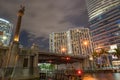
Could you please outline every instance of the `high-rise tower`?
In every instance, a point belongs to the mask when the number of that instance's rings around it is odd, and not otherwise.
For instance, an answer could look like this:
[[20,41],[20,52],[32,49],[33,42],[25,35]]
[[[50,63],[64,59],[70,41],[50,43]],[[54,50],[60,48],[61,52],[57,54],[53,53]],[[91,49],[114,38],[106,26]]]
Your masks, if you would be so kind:
[[90,29],[92,33],[92,37],[94,44],[94,48],[97,49],[101,48],[110,49],[111,46],[113,45],[120,46],[120,0],[86,0],[87,6],[89,17]]
[[10,42],[12,33],[13,25],[8,21],[4,19],[0,18],[0,44],[4,46],[8,46]]
[[71,29],[67,31],[63,32],[55,32],[57,33],[53,32],[54,33],[50,34],[49,39],[49,44],[50,52],[60,53],[62,54],[77,55],[82,55],[91,54],[92,52],[92,45],[90,33],[88,28],[77,28],[75,29]]
[[86,0],[87,6],[88,11],[89,19],[90,20],[108,11],[119,5],[120,5],[120,0]]

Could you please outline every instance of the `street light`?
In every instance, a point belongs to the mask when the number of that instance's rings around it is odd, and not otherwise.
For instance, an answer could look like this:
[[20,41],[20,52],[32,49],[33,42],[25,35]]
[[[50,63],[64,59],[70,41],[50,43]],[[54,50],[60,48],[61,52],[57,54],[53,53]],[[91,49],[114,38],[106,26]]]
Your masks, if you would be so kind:
[[89,56],[89,60],[92,61],[93,61],[93,57],[91,56]]
[[0,45],[3,45],[3,43],[7,40],[7,36],[3,36],[2,39],[2,44],[1,43]]
[[93,56],[91,54],[89,57],[89,61],[91,69],[93,69],[93,64],[94,66],[93,61]]
[[64,48],[62,48],[62,52],[65,52],[67,50]]
[[87,57],[88,64],[90,64],[87,66],[91,68],[89,69],[93,69],[93,61],[94,61],[93,57],[91,53],[92,53],[91,49],[91,45],[89,40],[85,40],[84,42],[83,40],[83,45],[85,46],[85,50]]
[[83,49],[86,55],[87,53],[88,55],[88,50],[87,52],[88,48],[89,41],[88,40],[84,40],[86,41],[82,41],[84,42],[82,43],[84,48]]
[[85,60],[84,61],[85,64],[83,65],[83,69],[87,69],[89,67],[89,63],[88,56],[89,58],[88,53],[87,49],[89,48],[87,48],[88,44],[88,40],[83,40],[82,44],[83,48],[83,51],[86,56]]
[[86,47],[88,45],[88,41],[84,41],[83,43]]
[[3,36],[3,40],[6,40],[8,38],[5,36]]
[[66,52],[66,48],[64,47],[61,48],[61,53],[65,53]]

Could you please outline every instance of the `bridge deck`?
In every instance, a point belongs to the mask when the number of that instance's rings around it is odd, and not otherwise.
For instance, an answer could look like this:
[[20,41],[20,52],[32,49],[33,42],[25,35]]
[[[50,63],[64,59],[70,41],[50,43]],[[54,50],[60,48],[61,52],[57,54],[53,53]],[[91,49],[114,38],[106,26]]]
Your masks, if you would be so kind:
[[73,56],[64,54],[60,54],[56,53],[58,54],[54,53],[40,52],[39,53],[39,60],[38,58],[39,63],[46,63],[59,64],[64,64],[69,63],[82,62],[84,60],[85,56],[81,55],[77,56]]

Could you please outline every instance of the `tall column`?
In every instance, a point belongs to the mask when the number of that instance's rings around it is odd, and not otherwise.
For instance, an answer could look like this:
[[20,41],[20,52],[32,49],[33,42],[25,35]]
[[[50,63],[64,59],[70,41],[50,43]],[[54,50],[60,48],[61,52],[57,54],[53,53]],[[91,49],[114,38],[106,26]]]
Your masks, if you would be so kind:
[[[5,66],[6,70],[5,68],[4,74],[2,80],[4,80],[4,77],[6,77],[10,76],[8,77],[13,78],[15,73],[15,71],[17,64],[19,56],[19,36],[21,24],[21,20],[24,13],[24,8],[22,5],[20,9],[18,12],[18,18],[16,26],[16,28],[13,40],[11,46],[10,44],[9,50],[7,54]],[[4,75],[8,74],[7,75],[7,76]]]
[[10,47],[9,51],[8,55],[9,53],[8,60],[8,67],[15,67],[16,64],[18,59],[17,59],[19,55],[18,56],[19,52],[19,36],[21,24],[22,17],[24,13],[24,8],[25,7],[21,6],[20,11],[19,9],[17,16],[18,14],[18,18],[15,31],[13,41]]
[[17,16],[18,14],[18,18],[16,28],[14,35],[14,41],[19,42],[19,37],[21,24],[22,17],[24,14],[25,9],[22,5],[20,11],[19,9]]

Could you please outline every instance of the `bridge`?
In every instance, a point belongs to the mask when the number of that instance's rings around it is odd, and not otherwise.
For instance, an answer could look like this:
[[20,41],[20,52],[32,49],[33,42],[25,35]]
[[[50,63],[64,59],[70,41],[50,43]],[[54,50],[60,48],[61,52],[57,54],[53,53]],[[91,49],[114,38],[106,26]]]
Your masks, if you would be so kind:
[[[46,52],[40,52],[40,51],[36,45],[30,46],[32,47],[28,49],[24,48],[20,48],[19,45],[19,38],[21,23],[22,17],[24,14],[25,8],[26,7],[22,6],[21,7],[19,10],[17,15],[18,15],[17,25],[16,26],[15,33],[13,37],[12,43],[7,47],[0,46],[0,80],[30,80],[37,79],[39,78],[39,74],[38,63],[48,63],[60,65],[61,64],[70,64],[78,62],[79,63],[81,63],[88,62],[86,61],[87,57],[83,55],[76,56],[72,55],[62,54]],[[89,63],[84,63],[87,64]]]
[[[53,53],[45,51],[41,51],[34,45],[35,46],[31,46],[33,47],[29,49],[21,48],[19,48],[18,55],[17,54],[18,58],[14,57],[15,59],[16,60],[12,60],[9,54],[11,50],[10,49],[12,48],[6,47],[0,47],[1,54],[3,55],[3,60],[0,70],[0,77],[5,77],[1,80],[12,78],[10,79],[21,80],[19,79],[25,80],[30,78],[31,79],[35,78],[39,78],[40,74],[39,76],[40,71],[39,73],[38,63],[48,63],[56,65],[67,64],[82,63],[83,63],[86,58],[86,56],[82,55],[77,56],[65,54]],[[8,62],[9,59],[9,64]],[[60,69],[55,69],[58,70]],[[12,57],[13,59],[13,56]],[[11,62],[12,61],[14,62]]]
[[82,63],[82,61],[87,57],[84,55],[78,55],[74,56],[76,55],[62,54],[58,53],[44,52],[38,52],[38,57],[39,55],[38,60],[38,62],[41,63],[47,63],[58,64],[62,64],[73,63],[78,62]]

